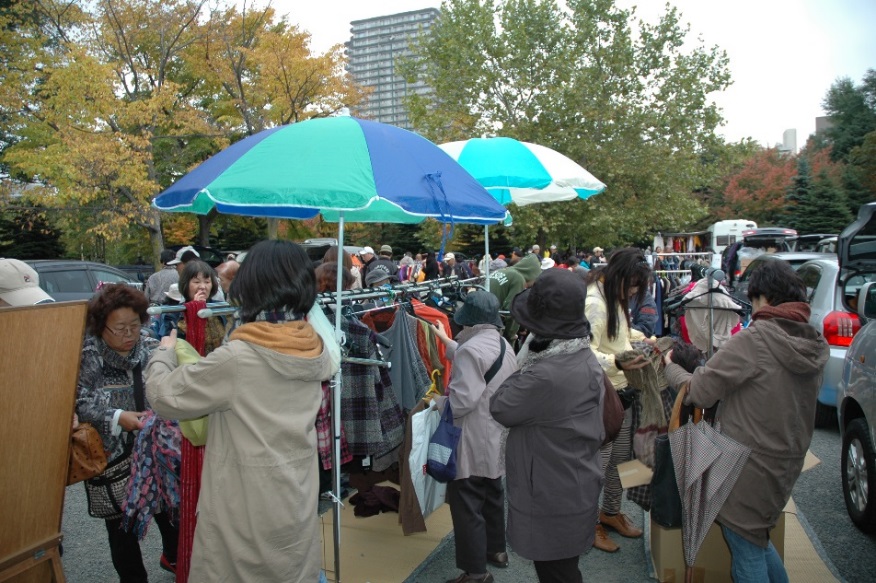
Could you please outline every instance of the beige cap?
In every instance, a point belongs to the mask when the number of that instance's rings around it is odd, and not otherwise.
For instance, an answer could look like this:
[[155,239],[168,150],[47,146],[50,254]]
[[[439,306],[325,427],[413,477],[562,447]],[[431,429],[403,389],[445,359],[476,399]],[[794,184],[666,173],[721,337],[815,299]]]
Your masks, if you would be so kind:
[[25,306],[54,301],[51,296],[39,287],[39,276],[33,268],[20,260],[0,258],[0,299],[13,306]]

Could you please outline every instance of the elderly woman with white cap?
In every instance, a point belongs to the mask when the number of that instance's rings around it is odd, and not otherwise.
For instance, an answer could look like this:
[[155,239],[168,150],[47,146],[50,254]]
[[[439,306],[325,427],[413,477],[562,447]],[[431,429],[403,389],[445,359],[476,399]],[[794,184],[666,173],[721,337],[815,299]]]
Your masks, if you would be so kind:
[[590,325],[582,312],[587,290],[580,278],[566,270],[548,269],[539,276],[532,287],[515,296],[511,309],[512,316],[533,335],[519,371],[511,375],[491,398],[490,410],[496,421],[509,428],[506,455],[509,542],[518,554],[533,561],[540,582],[573,583],[584,581],[578,565],[580,555],[593,545],[599,493],[603,482],[598,450],[604,437],[602,416],[604,385],[602,368],[589,346]]
[[454,418],[454,424],[462,429],[457,451],[457,476],[446,488],[454,528],[457,566],[464,572],[447,583],[490,582],[494,580],[486,567],[488,562],[499,567],[508,567],[505,534],[503,477],[505,473],[505,462],[501,445],[505,429],[490,415],[490,400],[501,383],[517,369],[514,351],[501,334],[502,322],[499,316],[499,302],[495,295],[486,291],[475,291],[467,295],[464,305],[455,313],[454,321],[465,328],[453,341],[439,325],[436,334],[448,348],[447,353],[454,363],[446,397],[437,397],[439,407],[449,400]]

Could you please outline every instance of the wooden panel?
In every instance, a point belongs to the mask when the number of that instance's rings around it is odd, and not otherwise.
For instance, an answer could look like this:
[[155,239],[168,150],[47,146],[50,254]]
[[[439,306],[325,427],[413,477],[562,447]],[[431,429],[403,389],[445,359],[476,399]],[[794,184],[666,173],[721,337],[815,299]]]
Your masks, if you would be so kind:
[[0,493],[0,564],[41,542],[60,536],[72,420],[86,313],[86,302],[64,302],[30,307],[0,309]]

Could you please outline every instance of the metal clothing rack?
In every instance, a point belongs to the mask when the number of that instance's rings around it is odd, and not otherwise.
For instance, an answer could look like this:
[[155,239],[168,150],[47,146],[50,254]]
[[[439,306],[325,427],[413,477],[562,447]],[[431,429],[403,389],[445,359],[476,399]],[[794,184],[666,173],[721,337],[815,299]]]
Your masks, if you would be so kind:
[[[401,294],[408,294],[434,291],[450,287],[458,288],[476,286],[484,281],[484,277],[480,276],[461,280],[456,278],[444,278],[422,282],[398,284],[390,287],[380,288],[365,288],[341,291],[340,300],[360,300],[384,298],[393,298]],[[318,295],[316,301],[321,305],[338,304],[338,292],[325,292]]]

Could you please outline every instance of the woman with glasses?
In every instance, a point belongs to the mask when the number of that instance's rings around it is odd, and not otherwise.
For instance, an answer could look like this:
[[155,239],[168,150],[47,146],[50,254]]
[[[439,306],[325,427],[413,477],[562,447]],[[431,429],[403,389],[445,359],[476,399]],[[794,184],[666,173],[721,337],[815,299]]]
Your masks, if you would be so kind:
[[[131,454],[135,432],[142,429],[149,405],[143,396],[144,408],[137,407],[135,393],[137,385],[142,386],[142,373],[152,352],[158,345],[158,341],[141,334],[141,327],[147,320],[148,301],[143,293],[124,284],[111,284],[103,287],[89,302],[86,326],[87,335],[83,346],[77,392],[76,411],[80,421],[92,424],[101,435],[108,462],[108,470],[118,462]],[[122,530],[123,516],[120,512],[105,519],[112,561],[122,583],[140,583],[148,580],[136,533]],[[161,567],[172,572],[177,552],[177,528],[171,524],[167,511],[153,516],[162,536],[163,553],[160,560]],[[102,514],[92,507],[96,502],[89,493],[89,513]]]

